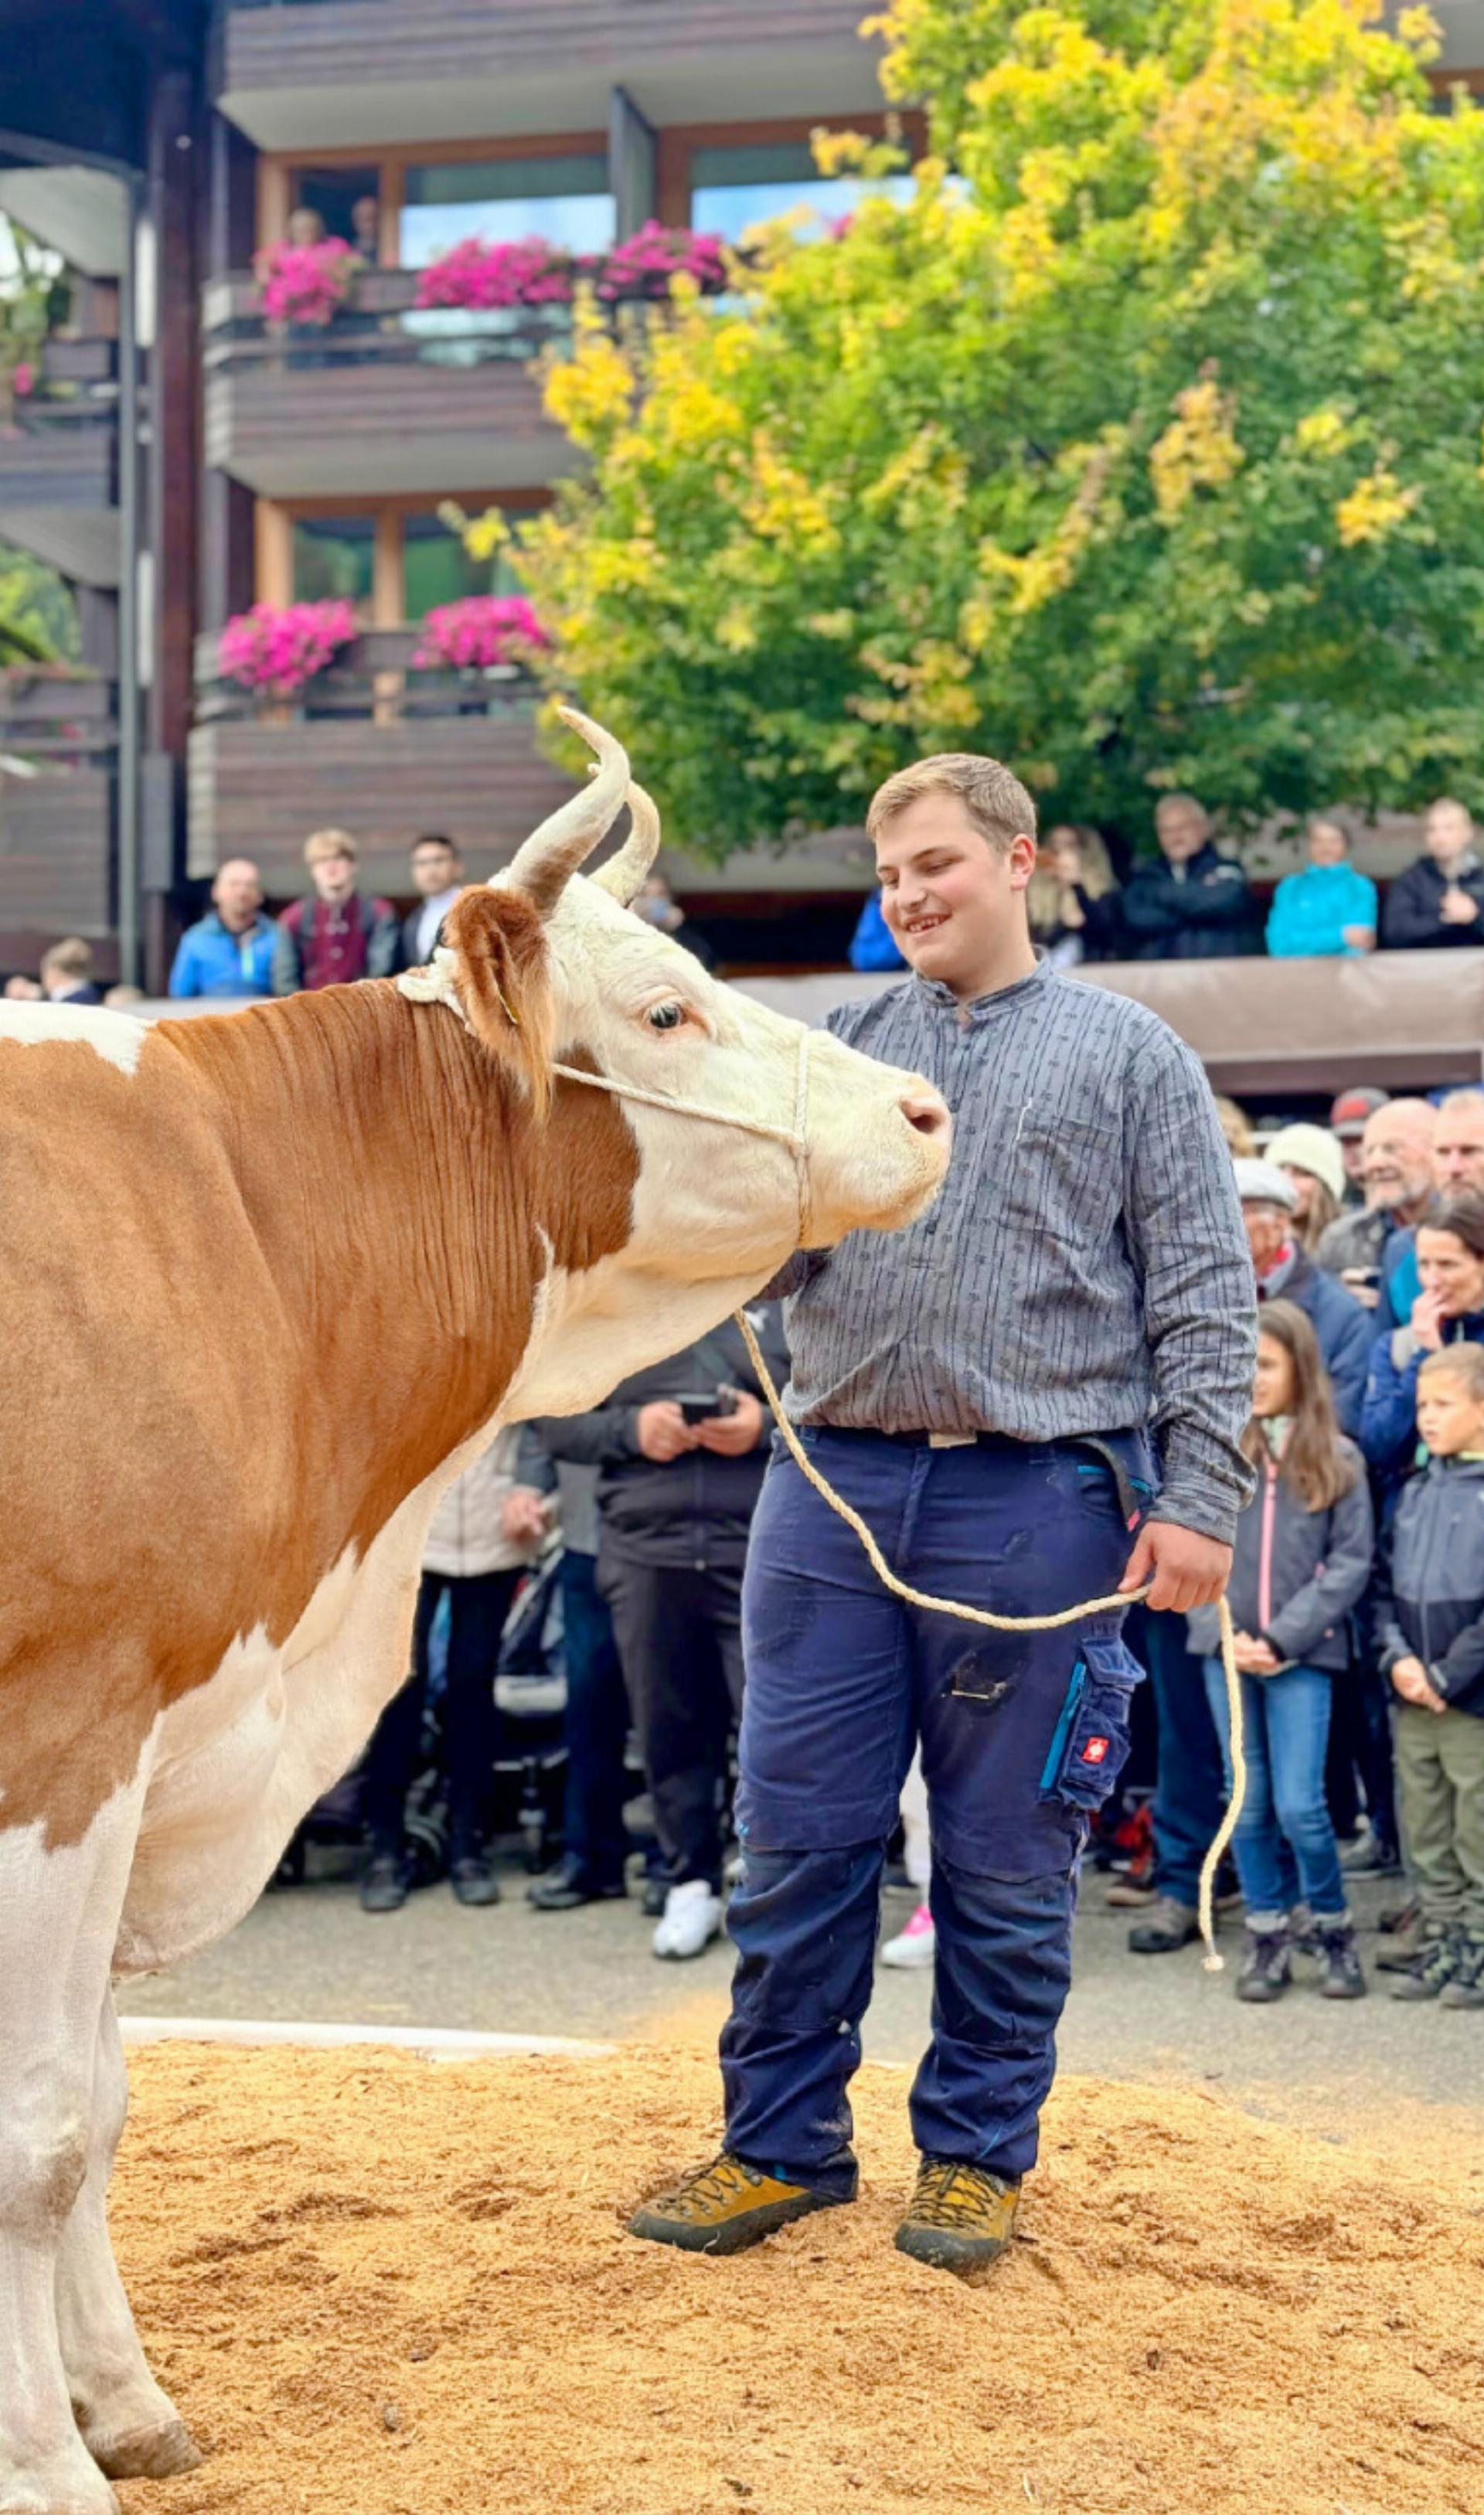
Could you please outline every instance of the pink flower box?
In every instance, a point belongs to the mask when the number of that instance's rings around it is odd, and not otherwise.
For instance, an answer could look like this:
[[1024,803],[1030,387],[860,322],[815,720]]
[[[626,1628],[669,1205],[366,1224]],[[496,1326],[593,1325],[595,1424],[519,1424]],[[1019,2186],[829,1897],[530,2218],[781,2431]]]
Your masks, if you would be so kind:
[[219,674],[265,698],[291,698],[330,663],[341,648],[355,639],[360,630],[351,602],[339,598],[278,606],[261,603],[227,621],[217,645]]
[[295,245],[284,241],[262,250],[255,257],[254,266],[264,313],[272,321],[326,326],[346,300],[358,257],[345,240],[333,236],[311,245]]
[[532,650],[551,644],[526,597],[477,596],[433,608],[425,617],[420,640],[411,659],[414,670],[479,670],[525,661]]

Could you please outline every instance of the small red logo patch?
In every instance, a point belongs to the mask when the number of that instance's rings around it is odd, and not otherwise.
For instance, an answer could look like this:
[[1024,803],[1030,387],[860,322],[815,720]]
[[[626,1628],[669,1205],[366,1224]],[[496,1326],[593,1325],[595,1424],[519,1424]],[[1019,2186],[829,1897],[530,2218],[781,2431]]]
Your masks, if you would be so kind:
[[1092,1736],[1086,1743],[1082,1751],[1081,1759],[1085,1763],[1096,1765],[1104,1761],[1110,1750],[1110,1740],[1104,1736]]

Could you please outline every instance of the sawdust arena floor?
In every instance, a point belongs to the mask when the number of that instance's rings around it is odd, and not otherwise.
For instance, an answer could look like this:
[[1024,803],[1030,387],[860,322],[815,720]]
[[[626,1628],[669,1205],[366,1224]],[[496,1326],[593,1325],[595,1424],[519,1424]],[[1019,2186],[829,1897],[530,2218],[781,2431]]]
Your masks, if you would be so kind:
[[604,2059],[535,2057],[451,2065],[379,2052],[242,2051],[175,2044],[133,2055],[134,2112],[115,2186],[114,2239],[147,2350],[209,2457],[193,2476],[120,2490],[127,2515],[889,2515],[906,2508],[1080,2515],[1479,2515],[1484,2499],[1484,2172],[1427,2142],[1428,2171],[1252,2119],[1207,2091],[1066,2081],[1055,2090],[1018,2241],[987,2286],[973,2289],[896,2255],[890,2240],[912,2167],[902,2074],[867,2068],[855,2084],[863,2199],[730,2262],[684,2256],[627,2239],[621,2222],[636,2201],[717,2145],[718,2086],[711,2059],[637,2047]]

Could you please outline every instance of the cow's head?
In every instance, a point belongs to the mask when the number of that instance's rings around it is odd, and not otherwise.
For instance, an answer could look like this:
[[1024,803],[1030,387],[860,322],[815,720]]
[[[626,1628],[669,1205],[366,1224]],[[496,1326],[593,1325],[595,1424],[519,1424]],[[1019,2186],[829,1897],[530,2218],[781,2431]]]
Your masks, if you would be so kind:
[[[659,822],[615,738],[572,710],[562,712],[598,754],[593,781],[527,840],[505,875],[466,892],[450,913],[436,969],[408,992],[448,992],[489,1052],[516,1073],[543,1110],[551,1099],[553,1061],[590,1065],[613,1081],[789,1133],[795,1125],[803,1025],[715,980],[686,951],[629,909],[659,846]],[[799,1172],[787,1144],[634,1100],[619,1102],[638,1140],[641,1166],[626,1260],[672,1282],[757,1286],[799,1243]],[[805,1122],[808,1244],[828,1248],[854,1227],[897,1228],[918,1216],[935,1194],[948,1161],[950,1120],[938,1093],[921,1078],[868,1059],[827,1035],[809,1034]],[[579,870],[629,800],[634,823],[626,845],[591,879]]]

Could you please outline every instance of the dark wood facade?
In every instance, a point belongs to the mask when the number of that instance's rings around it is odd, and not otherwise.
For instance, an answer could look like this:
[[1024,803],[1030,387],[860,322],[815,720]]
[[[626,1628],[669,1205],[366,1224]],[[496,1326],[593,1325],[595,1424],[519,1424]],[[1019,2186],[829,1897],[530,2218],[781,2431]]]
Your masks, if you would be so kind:
[[113,813],[117,744],[114,689],[103,680],[16,672],[0,675],[0,956],[22,966],[62,933],[77,933],[94,940],[109,937],[116,910]]
[[363,883],[395,894],[408,890],[407,850],[420,830],[443,831],[461,842],[473,875],[488,875],[507,862],[529,831],[572,792],[572,781],[540,757],[530,707],[513,706],[475,717],[407,718],[380,724],[369,717],[298,721],[226,720],[199,724],[189,739],[190,872],[205,878],[229,854],[253,856],[272,898],[296,897],[306,885],[302,846],[309,832],[327,825],[348,829],[359,844]]
[[227,95],[369,84],[425,88],[435,83],[518,76],[523,72],[573,73],[589,65],[610,80],[676,58],[757,51],[785,63],[789,53],[849,46],[863,16],[858,0],[550,0],[550,5],[493,5],[487,0],[286,0],[286,5],[227,7],[224,13],[222,89]]

